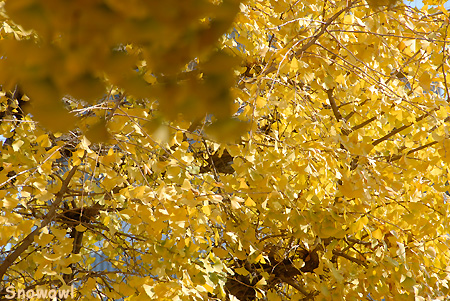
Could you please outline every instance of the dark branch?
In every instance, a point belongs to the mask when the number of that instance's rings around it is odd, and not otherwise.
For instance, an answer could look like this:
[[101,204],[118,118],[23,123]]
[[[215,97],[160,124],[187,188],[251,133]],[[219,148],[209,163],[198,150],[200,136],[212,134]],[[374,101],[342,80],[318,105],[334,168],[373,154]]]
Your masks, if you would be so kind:
[[335,117],[338,122],[343,119],[342,115],[340,113],[334,98],[333,93],[334,88],[330,89],[327,89],[326,92],[328,96],[329,101]]

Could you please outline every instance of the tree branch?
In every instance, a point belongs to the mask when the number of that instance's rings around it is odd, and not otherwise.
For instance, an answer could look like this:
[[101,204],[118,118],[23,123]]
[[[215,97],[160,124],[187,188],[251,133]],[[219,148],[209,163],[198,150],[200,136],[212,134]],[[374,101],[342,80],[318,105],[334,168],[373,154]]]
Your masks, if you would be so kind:
[[335,250],[332,251],[332,252],[334,255],[342,257],[360,265],[363,265],[364,267],[368,267],[367,263],[366,263],[363,261],[356,258],[350,256],[342,252]]
[[302,300],[313,300],[315,295],[317,294],[317,291],[310,292],[308,293],[305,288],[300,285],[300,284],[295,282],[293,279],[288,277],[284,275],[280,275],[280,280],[281,280],[294,288],[303,294],[306,297]]
[[22,253],[31,245],[34,240],[34,237],[39,234],[40,230],[50,223],[54,218],[56,214],[56,211],[60,204],[63,199],[64,195],[68,189],[68,186],[78,167],[79,166],[73,166],[69,172],[66,178],[63,182],[60,190],[55,196],[55,200],[49,209],[48,213],[45,216],[41,224],[25,238],[17,248],[9,255],[7,257],[0,266],[0,280],[2,280],[7,270]]
[[415,122],[411,122],[410,124],[404,125],[402,127],[398,128],[394,128],[391,132],[380,138],[372,142],[372,145],[375,146],[384,141],[388,139],[398,133],[406,129],[416,123],[419,122],[426,117],[430,115],[431,112],[438,110],[435,108],[429,113],[424,114],[416,118]]
[[[355,131],[361,128],[374,121],[379,117],[375,116],[355,126],[353,126],[351,130],[354,131]],[[380,116],[384,115],[384,112],[381,112]]]
[[[407,152],[406,155],[409,155],[416,152],[431,146],[439,142],[435,141],[433,141],[426,144],[413,149]],[[391,162],[399,160],[403,155],[399,154],[392,156],[388,159],[388,162]]]
[[320,36],[324,34],[326,30],[331,24],[334,21],[343,13],[346,12],[351,9],[352,6],[360,0],[356,0],[351,2],[344,8],[337,12],[329,19],[322,25],[318,33],[314,35],[312,39],[300,49],[294,53],[296,57],[304,52],[315,43]]
[[326,92],[327,93],[330,104],[336,119],[338,122],[343,119],[342,115],[340,113],[334,98],[333,96],[333,92],[334,88],[330,89],[327,89]]
[[[327,27],[329,27],[341,14],[346,12],[350,10],[355,3],[359,2],[359,0],[355,0],[355,1],[350,2],[346,7],[337,12],[330,18],[318,29],[317,33],[313,35],[309,42],[305,44],[302,48],[296,51],[289,59],[291,59],[295,56],[298,56],[305,52],[310,47],[315,44],[319,37],[323,35],[326,31]],[[263,71],[263,75],[266,75],[276,70],[276,64],[272,63],[268,68]]]

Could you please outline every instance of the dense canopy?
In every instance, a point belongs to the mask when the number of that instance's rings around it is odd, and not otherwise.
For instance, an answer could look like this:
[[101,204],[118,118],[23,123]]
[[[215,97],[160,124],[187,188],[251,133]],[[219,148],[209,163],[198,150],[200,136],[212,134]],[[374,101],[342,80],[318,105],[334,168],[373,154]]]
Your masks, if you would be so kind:
[[419,10],[399,1],[295,0],[222,0],[146,1],[94,0],[84,1],[0,0],[0,133],[4,140],[0,156],[0,294],[7,295],[6,287],[27,290],[75,287],[75,300],[233,300],[428,300],[450,295],[448,186],[450,155],[449,124],[449,13],[438,0],[429,1]]

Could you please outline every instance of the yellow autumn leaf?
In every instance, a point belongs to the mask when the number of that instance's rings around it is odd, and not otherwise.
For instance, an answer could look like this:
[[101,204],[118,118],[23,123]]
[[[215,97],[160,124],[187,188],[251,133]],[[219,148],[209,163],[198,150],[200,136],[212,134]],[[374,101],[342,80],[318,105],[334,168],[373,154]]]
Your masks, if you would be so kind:
[[368,221],[369,221],[367,216],[364,216],[360,218],[353,224],[352,228],[353,232],[357,232],[361,230],[367,225]]
[[86,231],[86,227],[85,227],[81,224],[80,224],[76,226],[75,229],[80,232],[82,232]]
[[295,56],[294,59],[293,57],[290,63],[290,72],[294,72],[295,73],[297,72],[299,68],[299,63]]
[[246,199],[244,204],[247,206],[251,207],[256,206],[256,203],[249,197]]
[[381,230],[379,228],[374,231],[372,231],[372,235],[375,239],[380,240],[382,240],[384,236]]
[[430,89],[431,81],[432,83],[432,78],[429,72],[424,72],[419,78],[419,83],[424,90],[428,90]]
[[249,274],[249,270],[248,272],[244,267],[239,267],[241,268],[236,268],[234,271],[239,274],[245,276]]

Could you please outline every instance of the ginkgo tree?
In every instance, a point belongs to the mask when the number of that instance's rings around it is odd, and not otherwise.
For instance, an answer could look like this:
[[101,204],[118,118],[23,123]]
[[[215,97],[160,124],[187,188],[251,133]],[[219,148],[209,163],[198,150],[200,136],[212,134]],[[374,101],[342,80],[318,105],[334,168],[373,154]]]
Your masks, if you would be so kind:
[[278,300],[441,300],[450,294],[448,177],[450,161],[448,59],[449,14],[441,1],[426,1],[420,11],[400,1],[320,0],[252,0],[126,1],[104,0],[75,1],[1,0],[0,61],[0,133],[4,140],[0,156],[0,292],[4,298],[12,291],[75,287],[74,300]]

